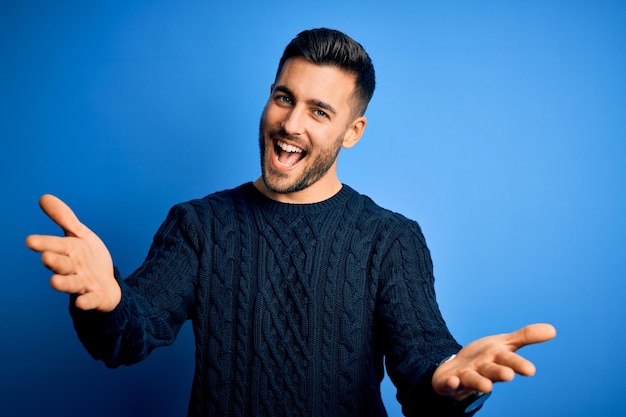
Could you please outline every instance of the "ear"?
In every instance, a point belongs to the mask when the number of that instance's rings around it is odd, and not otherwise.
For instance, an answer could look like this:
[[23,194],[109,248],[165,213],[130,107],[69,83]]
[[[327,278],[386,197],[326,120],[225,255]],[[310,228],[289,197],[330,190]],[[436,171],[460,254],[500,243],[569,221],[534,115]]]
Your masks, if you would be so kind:
[[342,143],[342,147],[347,149],[353,147],[361,138],[367,124],[367,120],[365,116],[360,116],[353,121],[348,128],[345,135]]

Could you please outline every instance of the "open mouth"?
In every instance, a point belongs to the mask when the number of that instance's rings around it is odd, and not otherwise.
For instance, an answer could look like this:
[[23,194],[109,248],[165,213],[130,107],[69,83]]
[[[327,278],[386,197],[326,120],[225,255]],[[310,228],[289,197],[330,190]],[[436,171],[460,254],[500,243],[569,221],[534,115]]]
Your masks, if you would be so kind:
[[285,167],[292,167],[296,165],[299,161],[303,159],[307,152],[296,146],[286,143],[281,140],[276,140],[274,143],[274,147],[275,153],[277,157],[276,159],[279,164]]

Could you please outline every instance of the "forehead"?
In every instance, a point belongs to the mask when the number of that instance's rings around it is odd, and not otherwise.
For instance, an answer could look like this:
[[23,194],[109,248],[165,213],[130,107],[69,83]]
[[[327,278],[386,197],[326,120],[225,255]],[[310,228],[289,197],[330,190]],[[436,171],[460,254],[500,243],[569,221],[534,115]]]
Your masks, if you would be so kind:
[[295,95],[297,100],[315,100],[328,103],[337,108],[341,108],[344,106],[350,108],[353,103],[354,93],[356,85],[356,77],[352,74],[335,66],[314,64],[300,57],[288,59],[285,63],[279,76],[274,86],[285,86]]

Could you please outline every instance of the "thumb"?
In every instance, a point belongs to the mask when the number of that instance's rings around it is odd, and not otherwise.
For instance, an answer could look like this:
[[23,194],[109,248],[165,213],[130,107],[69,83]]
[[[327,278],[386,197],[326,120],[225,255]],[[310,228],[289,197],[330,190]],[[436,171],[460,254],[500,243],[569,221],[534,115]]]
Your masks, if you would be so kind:
[[46,215],[55,223],[62,228],[65,233],[65,235],[78,237],[84,234],[87,229],[79,220],[70,207],[57,197],[50,194],[44,194],[39,201],[39,205]]
[[525,326],[518,330],[508,334],[508,343],[513,349],[515,351],[527,345],[539,343],[553,339],[556,335],[556,329],[552,325],[545,323],[536,323]]

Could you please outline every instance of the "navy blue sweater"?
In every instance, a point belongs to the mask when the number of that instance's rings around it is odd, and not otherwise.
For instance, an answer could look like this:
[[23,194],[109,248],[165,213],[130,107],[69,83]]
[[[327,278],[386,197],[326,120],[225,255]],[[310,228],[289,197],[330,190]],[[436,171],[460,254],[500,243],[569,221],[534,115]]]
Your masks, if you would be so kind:
[[299,205],[280,203],[264,197],[250,182],[237,188],[174,206],[157,232],[145,262],[129,278],[120,281],[123,300],[111,314],[71,310],[78,335],[90,354],[110,367],[135,363],[146,357],[154,347],[171,344],[185,321],[192,320],[196,346],[195,370],[188,416],[386,416],[380,392],[384,360],[406,415],[461,416],[448,401],[432,392],[430,380],[439,361],[461,349],[446,327],[435,298],[431,258],[418,223],[384,209],[346,185],[334,197],[320,203]]

